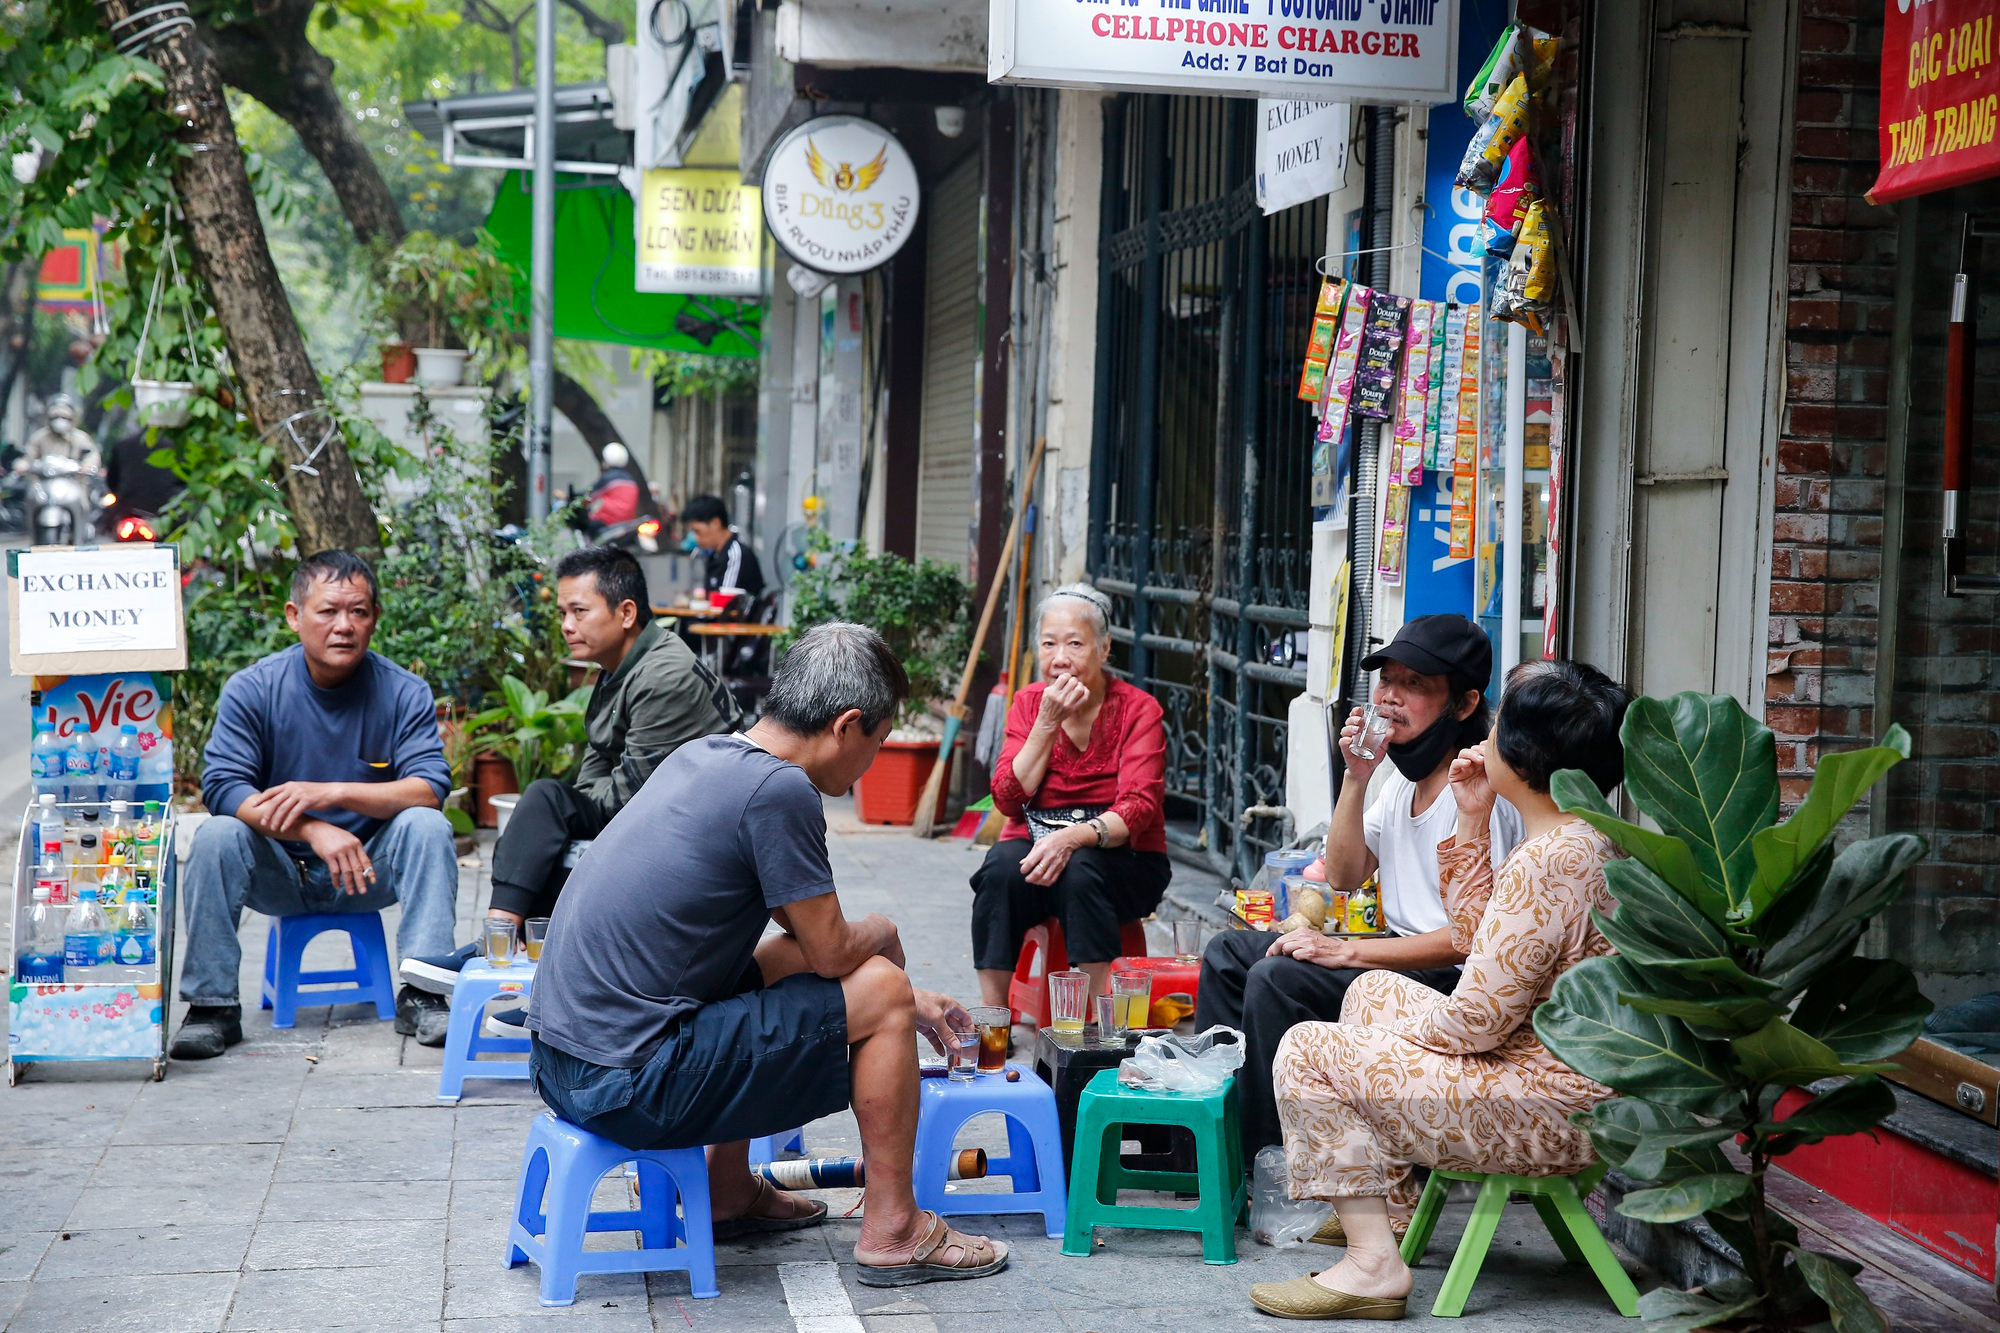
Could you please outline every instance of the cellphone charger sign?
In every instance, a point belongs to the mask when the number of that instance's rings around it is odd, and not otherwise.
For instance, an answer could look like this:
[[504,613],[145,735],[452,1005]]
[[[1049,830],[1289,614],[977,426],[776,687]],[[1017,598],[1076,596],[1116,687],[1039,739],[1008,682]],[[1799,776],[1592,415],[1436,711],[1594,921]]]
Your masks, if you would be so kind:
[[1343,101],[1366,104],[1433,104],[1456,100],[1456,0],[992,0],[988,78],[1003,83]]

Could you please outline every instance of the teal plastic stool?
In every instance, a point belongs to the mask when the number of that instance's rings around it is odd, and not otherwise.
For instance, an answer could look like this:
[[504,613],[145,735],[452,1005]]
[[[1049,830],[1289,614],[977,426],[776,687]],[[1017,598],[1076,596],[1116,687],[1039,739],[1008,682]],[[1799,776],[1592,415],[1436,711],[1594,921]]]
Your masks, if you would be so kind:
[[[1237,1263],[1235,1227],[1248,1202],[1234,1079],[1208,1093],[1154,1092],[1125,1087],[1118,1082],[1116,1068],[1099,1071],[1083,1090],[1078,1109],[1062,1254],[1078,1258],[1091,1253],[1094,1227],[1101,1225],[1142,1229],[1196,1231],[1202,1236],[1203,1259],[1208,1264]],[[1182,1125],[1195,1136],[1197,1172],[1132,1171],[1121,1164],[1119,1148],[1125,1125]],[[1191,1209],[1116,1204],[1117,1190],[1125,1188],[1167,1192],[1198,1192],[1199,1200]]]
[[1621,1316],[1638,1316],[1638,1293],[1582,1202],[1605,1174],[1605,1164],[1599,1163],[1574,1176],[1538,1177],[1433,1169],[1401,1247],[1402,1259],[1413,1267],[1422,1259],[1443,1207],[1451,1181],[1478,1183],[1481,1190],[1431,1312],[1434,1317],[1461,1316],[1512,1192],[1527,1194],[1567,1261],[1589,1263]]

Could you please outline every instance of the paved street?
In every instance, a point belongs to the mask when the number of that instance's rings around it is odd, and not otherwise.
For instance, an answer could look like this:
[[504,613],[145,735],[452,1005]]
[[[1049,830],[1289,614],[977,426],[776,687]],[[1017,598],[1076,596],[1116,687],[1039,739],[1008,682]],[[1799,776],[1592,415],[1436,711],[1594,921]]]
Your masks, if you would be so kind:
[[[162,1084],[147,1083],[136,1067],[38,1068],[20,1087],[0,1090],[0,1187],[9,1223],[0,1233],[0,1322],[11,1333],[74,1333],[78,1330],[415,1330],[498,1333],[517,1328],[799,1330],[803,1333],[1082,1330],[1261,1324],[1243,1296],[1250,1283],[1326,1265],[1334,1252],[1314,1247],[1278,1252],[1243,1241],[1236,1267],[1204,1267],[1194,1235],[1109,1231],[1092,1259],[1066,1259],[1028,1218],[979,1224],[1016,1247],[1013,1268],[996,1279],[885,1292],[858,1286],[851,1274],[858,1220],[835,1220],[818,1233],[722,1246],[721,1297],[694,1301],[682,1275],[585,1278],[574,1308],[539,1307],[536,1269],[500,1266],[525,1126],[539,1109],[516,1084],[477,1084],[458,1108],[436,1102],[439,1054],[398,1037],[369,1010],[305,1011],[296,1030],[279,1032],[253,1007],[245,1043],[211,1064],[175,1064]],[[977,857],[962,843],[921,844],[898,832],[863,830],[833,801],[835,869],[851,911],[887,911],[901,923],[919,983],[972,996],[965,879]],[[1487,1329],[1610,1328],[1616,1319],[1584,1270],[1567,1268],[1526,1207],[1514,1209],[1468,1310]],[[811,1155],[859,1152],[853,1120],[845,1114],[807,1127]],[[1464,1212],[1449,1215],[1417,1282],[1418,1303],[1427,1311]],[[245,920],[244,994],[255,996],[266,923],[254,914]],[[485,894],[476,869],[463,870],[460,909],[466,939]],[[332,963],[346,947],[336,936],[315,944]],[[964,1142],[1003,1146],[976,1122]],[[850,1192],[830,1195],[836,1218],[858,1202]]]

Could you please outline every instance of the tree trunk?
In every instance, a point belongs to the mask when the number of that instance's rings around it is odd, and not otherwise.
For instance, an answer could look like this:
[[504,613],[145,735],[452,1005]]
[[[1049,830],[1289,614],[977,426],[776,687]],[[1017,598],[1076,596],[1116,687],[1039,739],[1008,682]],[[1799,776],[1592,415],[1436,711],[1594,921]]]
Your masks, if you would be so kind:
[[257,21],[203,28],[223,80],[259,101],[288,123],[326,175],[355,234],[364,247],[379,241],[393,247],[408,232],[396,201],[345,109],[333,78],[334,63],[310,44],[307,27],[314,7],[310,0],[257,0]]
[[11,402],[14,388],[28,357],[32,306],[31,280],[35,277],[35,268],[24,260],[7,266],[5,279],[0,281],[0,359],[0,409],[1,419]]
[[[334,548],[367,549],[380,545],[377,525],[343,441],[323,411],[323,392],[267,243],[213,54],[197,31],[183,27],[144,52],[164,72],[167,105],[183,125],[178,137],[190,151],[174,159],[173,178],[195,264],[208,286],[254,428],[276,441],[302,553]],[[108,27],[125,19],[145,0],[100,0],[101,19]]]

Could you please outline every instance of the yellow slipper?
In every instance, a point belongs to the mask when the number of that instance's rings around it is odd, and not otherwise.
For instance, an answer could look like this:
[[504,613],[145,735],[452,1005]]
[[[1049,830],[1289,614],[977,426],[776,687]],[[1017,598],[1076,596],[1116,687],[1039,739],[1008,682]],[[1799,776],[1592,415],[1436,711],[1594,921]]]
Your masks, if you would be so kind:
[[1290,1319],[1315,1319],[1400,1320],[1406,1316],[1407,1299],[1357,1296],[1329,1289],[1315,1282],[1316,1273],[1286,1282],[1253,1284],[1250,1293],[1253,1306],[1267,1314]]
[[[1348,1242],[1341,1222],[1337,1213],[1330,1216],[1326,1222],[1309,1238],[1309,1242],[1332,1246],[1346,1246]],[[1407,1232],[1409,1224],[1407,1220],[1392,1220],[1392,1233],[1400,1243]]]

